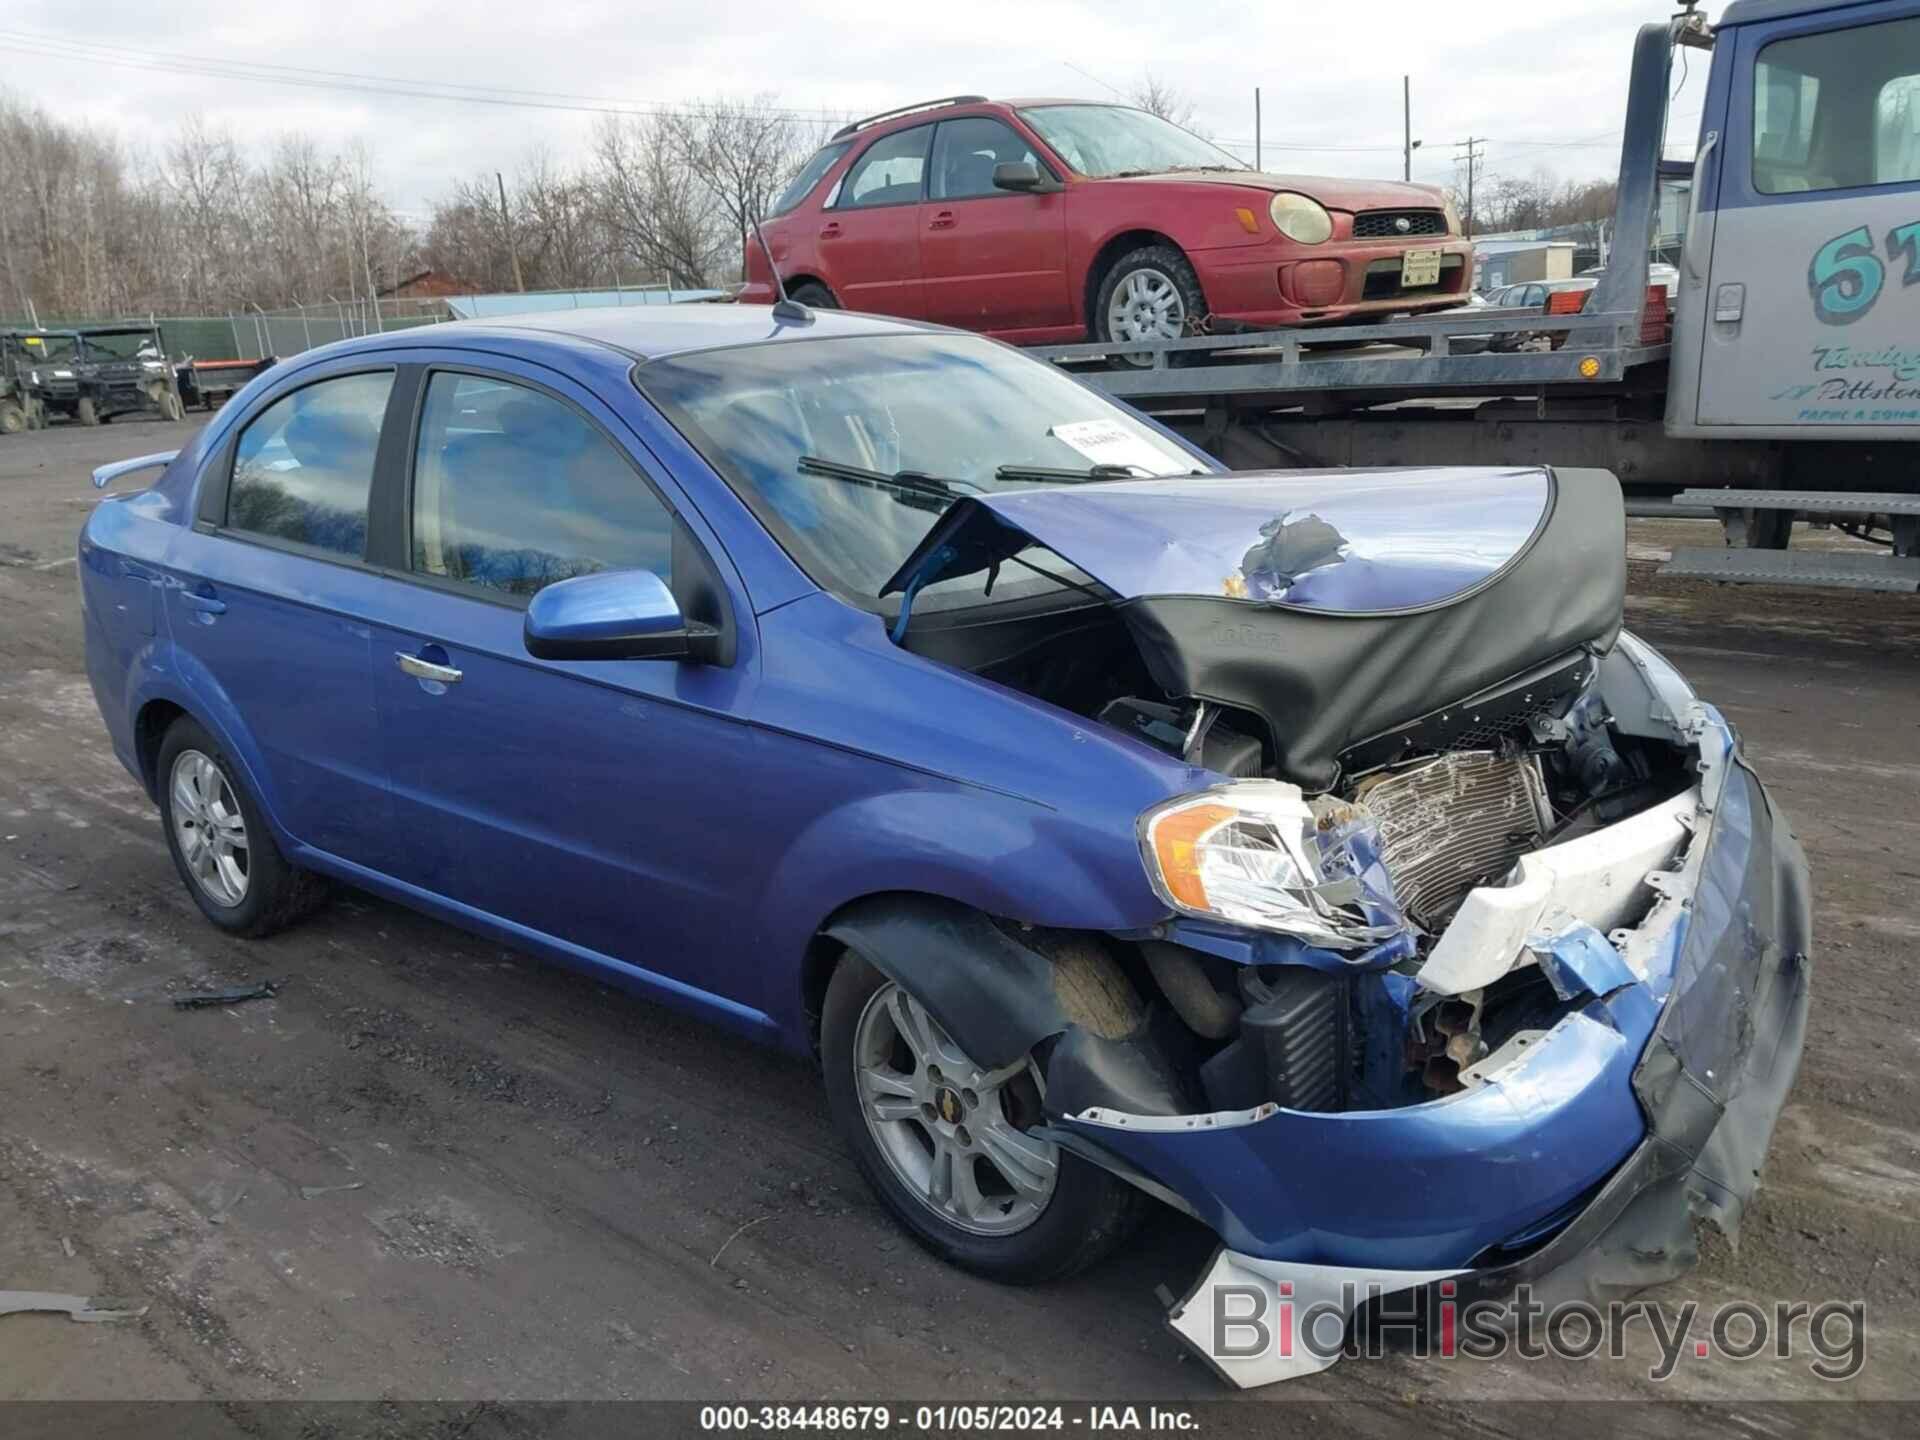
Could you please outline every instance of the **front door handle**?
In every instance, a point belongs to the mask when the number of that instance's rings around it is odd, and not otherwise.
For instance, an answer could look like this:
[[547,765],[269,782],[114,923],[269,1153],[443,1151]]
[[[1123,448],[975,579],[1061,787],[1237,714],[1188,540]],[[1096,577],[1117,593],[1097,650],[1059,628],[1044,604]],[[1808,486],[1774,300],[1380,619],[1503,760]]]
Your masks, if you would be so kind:
[[841,233],[841,226],[836,222],[829,222],[820,229],[819,235],[822,239],[838,237]]
[[212,595],[199,593],[191,590],[182,590],[180,594],[180,602],[185,609],[209,616],[216,616],[226,613],[227,604]]
[[943,211],[937,213],[929,222],[928,228],[934,230],[953,228],[956,223],[951,211]]
[[404,672],[419,679],[447,684],[459,683],[464,673],[455,667],[436,664],[405,652],[395,652],[396,665]]

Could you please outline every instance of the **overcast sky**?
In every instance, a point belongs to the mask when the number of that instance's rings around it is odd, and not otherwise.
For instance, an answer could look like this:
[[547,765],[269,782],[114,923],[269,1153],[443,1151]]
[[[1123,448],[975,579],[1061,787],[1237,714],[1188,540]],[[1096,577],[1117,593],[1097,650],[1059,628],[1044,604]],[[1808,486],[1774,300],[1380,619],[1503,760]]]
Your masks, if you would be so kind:
[[[1674,8],[1645,0],[1559,0],[1555,3],[1289,0],[1142,2],[1135,0],[985,0],[933,5],[902,0],[659,2],[655,0],[333,0],[193,6],[90,0],[85,5],[12,7],[0,24],[0,86],[70,117],[151,146],[192,109],[244,139],[299,129],[331,145],[367,141],[389,202],[417,220],[455,177],[513,168],[537,145],[565,164],[582,156],[599,110],[766,92],[794,111],[842,117],[954,92],[1108,98],[1148,69],[1198,102],[1197,126],[1251,159],[1254,87],[1263,91],[1266,169],[1376,176],[1399,175],[1402,73],[1412,75],[1415,179],[1441,183],[1455,173],[1455,142],[1471,134],[1490,138],[1486,172],[1613,176],[1634,30]],[[1690,153],[1705,76],[1699,54],[1673,108],[1671,152]],[[432,98],[394,90],[488,95],[511,104]]]

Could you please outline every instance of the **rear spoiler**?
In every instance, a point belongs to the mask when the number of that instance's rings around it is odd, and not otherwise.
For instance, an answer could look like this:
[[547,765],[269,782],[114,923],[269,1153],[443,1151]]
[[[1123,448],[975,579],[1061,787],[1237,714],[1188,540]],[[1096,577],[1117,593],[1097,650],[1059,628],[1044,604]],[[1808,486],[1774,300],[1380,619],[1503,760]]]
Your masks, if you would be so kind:
[[104,488],[114,480],[128,474],[150,469],[163,469],[175,459],[179,452],[175,451],[160,452],[98,466],[92,472],[92,482],[95,488]]

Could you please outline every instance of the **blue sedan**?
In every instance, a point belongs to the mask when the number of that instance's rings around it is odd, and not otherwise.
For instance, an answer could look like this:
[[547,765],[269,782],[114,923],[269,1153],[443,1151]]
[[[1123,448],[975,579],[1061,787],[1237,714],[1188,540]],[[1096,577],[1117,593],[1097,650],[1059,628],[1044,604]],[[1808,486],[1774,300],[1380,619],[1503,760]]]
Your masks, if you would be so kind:
[[[152,796],[183,884],[212,925],[258,937],[308,915],[337,884],[369,891],[819,1059],[832,1116],[881,1202],[928,1249],[981,1275],[1030,1284],[1091,1264],[1164,1203],[1210,1225],[1222,1249],[1169,1324],[1237,1384],[1319,1369],[1339,1353],[1279,1319],[1323,1299],[1344,1322],[1368,1292],[1497,1296],[1545,1276],[1599,1297],[1620,1293],[1623,1249],[1636,1287],[1679,1272],[1698,1216],[1736,1226],[1800,1057],[1809,948],[1804,859],[1724,723],[1657,654],[1621,629],[1624,542],[1618,486],[1605,472],[1538,469],[1229,474],[1189,443],[1054,369],[980,337],[842,313],[695,305],[432,326],[309,351],[253,380],[183,451],[101,468],[95,481],[158,467],[153,488],[108,497],[79,540],[88,673],[118,756]],[[1263,1327],[1227,1326],[1223,1294],[1276,1302]]]

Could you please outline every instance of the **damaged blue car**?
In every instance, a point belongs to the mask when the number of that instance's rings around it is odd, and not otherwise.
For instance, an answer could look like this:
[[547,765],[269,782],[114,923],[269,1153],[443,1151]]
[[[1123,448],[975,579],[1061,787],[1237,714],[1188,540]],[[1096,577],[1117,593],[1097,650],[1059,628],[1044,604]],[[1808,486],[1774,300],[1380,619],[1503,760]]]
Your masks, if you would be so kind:
[[877,1197],[922,1245],[961,1267],[1014,1284],[1049,1280],[1099,1260],[1163,1203],[1205,1222],[1221,1249],[1169,1323],[1236,1384],[1257,1384],[1331,1363],[1323,1348],[1222,1336],[1222,1289],[1331,1304],[1342,1325],[1379,1295],[1497,1296],[1520,1284],[1608,1298],[1672,1277],[1691,1261],[1696,1218],[1737,1225],[1800,1058],[1810,954],[1806,862],[1726,724],[1653,650],[1621,631],[1625,546],[1619,486],[1603,471],[1450,469],[1240,474],[1054,369],[976,336],[840,313],[724,306],[581,312],[415,329],[312,350],[252,381],[184,451],[102,468],[97,481],[158,467],[157,483],[98,506],[79,541],[88,673],[118,755],[153,798],[184,886],[213,925],[261,936],[310,912],[334,883],[364,889],[819,1059],[832,1116]]

